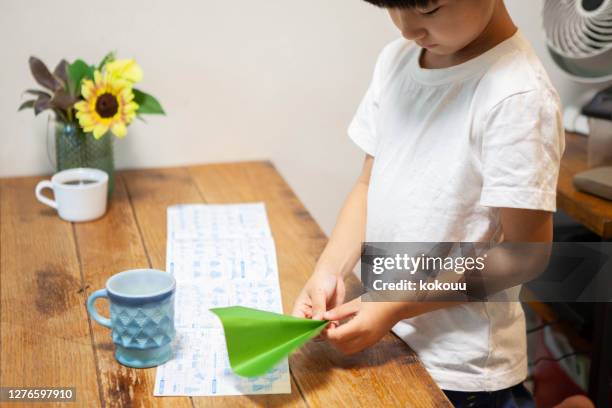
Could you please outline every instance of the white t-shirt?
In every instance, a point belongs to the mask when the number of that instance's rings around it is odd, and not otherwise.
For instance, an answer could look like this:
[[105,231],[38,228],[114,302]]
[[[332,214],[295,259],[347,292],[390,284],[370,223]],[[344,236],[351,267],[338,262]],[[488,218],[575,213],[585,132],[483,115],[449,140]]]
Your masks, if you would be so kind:
[[[500,207],[556,211],[556,187],[561,156],[565,146],[559,98],[538,58],[522,33],[518,33],[481,55],[464,63],[444,69],[423,69],[418,62],[422,50],[414,43],[401,38],[386,46],[377,61],[372,82],[349,128],[349,137],[364,151],[375,157],[368,192],[366,242],[500,242],[503,238],[500,220]],[[442,389],[465,391],[492,391],[510,387],[524,380],[527,372],[525,321],[519,302],[475,302],[437,311],[399,322],[392,330],[416,351],[429,372]]]

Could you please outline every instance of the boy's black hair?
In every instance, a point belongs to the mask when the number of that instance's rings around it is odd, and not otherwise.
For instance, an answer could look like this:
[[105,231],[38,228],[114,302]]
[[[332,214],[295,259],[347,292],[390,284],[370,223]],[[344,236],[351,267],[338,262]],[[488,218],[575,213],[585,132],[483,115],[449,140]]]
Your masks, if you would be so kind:
[[432,3],[436,3],[438,0],[364,0],[367,2],[382,8],[402,8],[425,7]]

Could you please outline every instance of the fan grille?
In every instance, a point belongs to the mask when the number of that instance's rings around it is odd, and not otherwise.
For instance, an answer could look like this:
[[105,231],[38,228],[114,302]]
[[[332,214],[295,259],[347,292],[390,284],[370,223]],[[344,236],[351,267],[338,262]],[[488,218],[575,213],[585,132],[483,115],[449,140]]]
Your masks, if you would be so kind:
[[598,55],[612,47],[612,1],[608,0],[546,0],[543,12],[543,19],[548,45],[562,56],[572,58],[585,58]]

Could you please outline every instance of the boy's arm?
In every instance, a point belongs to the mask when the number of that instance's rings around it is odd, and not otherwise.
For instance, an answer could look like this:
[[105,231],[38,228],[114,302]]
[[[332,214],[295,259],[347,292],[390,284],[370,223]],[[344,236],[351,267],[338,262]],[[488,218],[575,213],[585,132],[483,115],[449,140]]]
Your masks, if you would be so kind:
[[356,183],[347,197],[338,217],[337,221],[330,238],[315,267],[313,274],[302,290],[295,303],[292,315],[299,317],[321,319],[324,312],[343,303],[344,299],[344,287],[343,278],[351,272],[360,257],[362,244],[365,234],[367,194],[374,156],[366,155],[360,175]]
[[[339,349],[348,354],[357,352],[377,342],[400,320],[417,316],[432,311],[456,305],[462,302],[435,302],[431,301],[421,302],[361,302],[361,298],[357,298],[325,313],[323,319],[337,321],[352,317],[350,321],[336,328],[332,327],[326,333],[326,337]],[[500,213],[504,236],[504,242],[510,243],[535,242],[552,242],[552,213],[544,211],[508,208],[501,208]],[[496,274],[510,273],[513,271],[505,271],[496,270]],[[500,252],[501,257],[507,256]]]
[[[502,244],[507,243],[516,243],[520,244],[533,242],[548,243],[552,242],[553,232],[552,213],[546,211],[509,208],[500,208],[500,215],[504,236],[503,242],[497,247],[499,252],[496,260],[494,250],[487,253],[489,257],[488,262],[493,260],[494,264],[486,263],[489,269],[488,273],[498,275],[490,278],[505,283],[497,289],[498,291],[517,285],[532,277],[534,273],[526,273],[529,278],[525,276],[514,276],[516,262],[521,261],[524,266],[523,270],[536,270],[540,273],[544,263],[548,263],[549,255],[545,246],[538,246],[534,248],[530,257],[537,266],[527,267],[529,253],[522,246],[517,252],[513,247],[507,248]],[[400,302],[397,306],[399,310],[399,316],[403,319],[413,317],[423,313],[455,305],[462,302],[410,302],[404,303]],[[509,277],[504,280],[503,275]],[[524,257],[518,260],[518,256]]]
[[330,238],[316,265],[315,270],[326,270],[344,277],[350,273],[360,258],[362,243],[365,237],[367,196],[372,166],[374,160],[373,156],[366,155],[361,172],[357,181],[348,196],[339,214],[337,221]]

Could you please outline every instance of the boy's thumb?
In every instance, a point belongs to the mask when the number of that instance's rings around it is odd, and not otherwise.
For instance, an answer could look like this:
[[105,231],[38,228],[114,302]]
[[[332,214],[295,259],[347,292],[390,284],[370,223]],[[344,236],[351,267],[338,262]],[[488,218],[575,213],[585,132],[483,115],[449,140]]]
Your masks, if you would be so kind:
[[359,303],[360,299],[358,298],[343,304],[333,309],[328,311],[323,315],[323,319],[330,321],[342,320],[352,316],[358,312],[359,308]]

